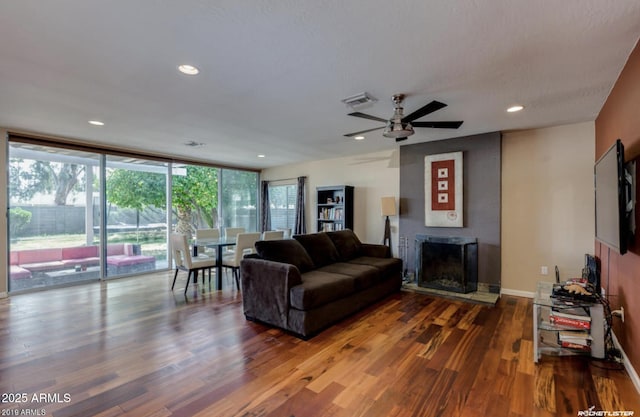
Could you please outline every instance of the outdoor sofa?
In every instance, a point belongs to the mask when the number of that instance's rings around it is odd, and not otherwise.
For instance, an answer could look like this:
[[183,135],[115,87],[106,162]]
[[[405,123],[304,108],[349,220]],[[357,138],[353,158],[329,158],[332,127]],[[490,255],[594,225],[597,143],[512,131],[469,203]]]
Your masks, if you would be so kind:
[[[26,279],[31,278],[33,274],[65,270],[85,269],[100,264],[99,251],[99,246],[95,245],[85,246],[57,248],[28,249],[10,252],[10,279]],[[155,257],[140,254],[139,246],[129,243],[107,244],[107,275],[117,275],[145,271],[155,270]]]

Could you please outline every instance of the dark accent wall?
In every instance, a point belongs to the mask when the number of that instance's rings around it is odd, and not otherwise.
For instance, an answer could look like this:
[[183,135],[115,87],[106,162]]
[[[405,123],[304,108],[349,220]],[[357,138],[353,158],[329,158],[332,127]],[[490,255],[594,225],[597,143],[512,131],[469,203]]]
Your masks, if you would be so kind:
[[[409,243],[407,269],[415,272],[415,236],[419,234],[425,235],[478,238],[478,282],[489,286],[492,292],[499,292],[501,277],[501,210],[501,134],[497,132],[403,146],[400,147],[400,203],[399,236],[407,238]],[[463,209],[464,227],[460,228],[425,227],[425,171],[424,156],[458,151],[463,151]]]
[[[640,197],[640,187],[636,181],[636,227],[635,240],[626,254],[620,255],[599,242],[595,242],[595,255],[600,258],[602,267],[601,281],[613,309],[617,309],[623,306],[625,310],[625,324],[615,318],[613,323],[614,332],[635,370],[640,372],[640,304],[637,299],[640,292],[640,205],[637,201]],[[619,137],[625,146],[625,157],[627,161],[634,159],[640,164],[640,118],[637,111],[640,106],[640,41],[635,47],[595,121],[595,155],[596,161]]]

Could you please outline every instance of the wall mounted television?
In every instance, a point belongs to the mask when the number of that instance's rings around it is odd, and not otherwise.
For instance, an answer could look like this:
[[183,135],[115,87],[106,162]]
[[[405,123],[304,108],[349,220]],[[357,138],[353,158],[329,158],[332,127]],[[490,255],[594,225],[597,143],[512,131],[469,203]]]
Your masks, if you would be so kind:
[[633,202],[632,189],[633,175],[625,169],[624,154],[624,146],[619,138],[598,160],[595,164],[594,169],[595,195],[595,239],[622,254],[626,253],[631,235]]

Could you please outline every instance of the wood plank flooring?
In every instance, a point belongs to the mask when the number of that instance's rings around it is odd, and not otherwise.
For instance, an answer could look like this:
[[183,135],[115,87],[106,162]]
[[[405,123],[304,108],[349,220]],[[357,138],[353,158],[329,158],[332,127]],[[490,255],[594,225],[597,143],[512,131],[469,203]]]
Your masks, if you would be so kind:
[[[306,341],[244,319],[240,295],[228,281],[223,292],[210,291],[207,287],[190,287],[187,298],[183,297],[184,274],[179,277],[175,293],[169,290],[173,273],[159,273],[145,276],[13,296],[0,302],[0,393],[4,399],[2,415],[94,416],[296,416],[381,416],[577,416],[580,410],[640,411],[640,398],[625,370],[612,369],[608,363],[581,358],[544,358],[537,366],[532,361],[532,302],[528,299],[504,296],[494,308],[407,292],[398,293]],[[17,403],[19,394],[26,394],[27,402]]]

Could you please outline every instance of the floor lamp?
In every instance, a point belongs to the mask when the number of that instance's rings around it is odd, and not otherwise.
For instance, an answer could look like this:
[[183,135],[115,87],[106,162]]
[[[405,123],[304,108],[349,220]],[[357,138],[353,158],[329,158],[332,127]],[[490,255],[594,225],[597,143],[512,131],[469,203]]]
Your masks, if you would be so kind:
[[391,233],[389,216],[393,216],[397,215],[395,201],[395,197],[382,197],[381,202],[382,216],[386,216],[385,223],[385,228],[383,242],[384,245],[388,245],[390,250],[390,255],[392,250],[391,239]]

